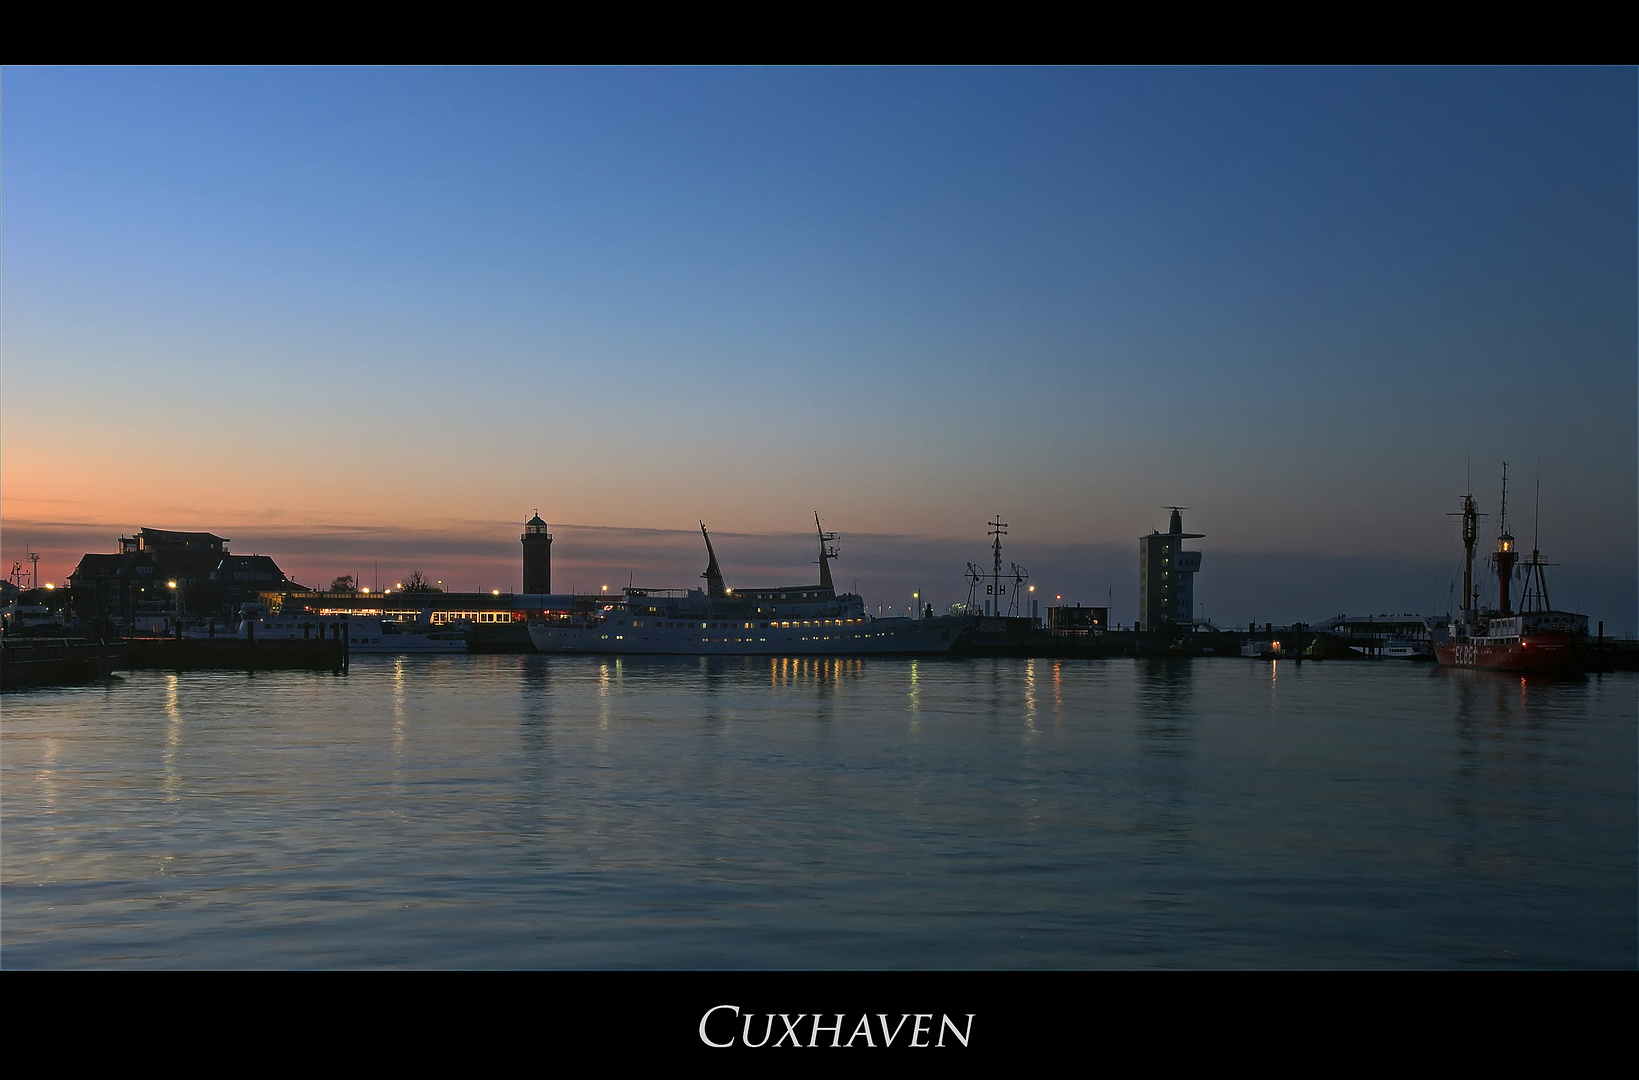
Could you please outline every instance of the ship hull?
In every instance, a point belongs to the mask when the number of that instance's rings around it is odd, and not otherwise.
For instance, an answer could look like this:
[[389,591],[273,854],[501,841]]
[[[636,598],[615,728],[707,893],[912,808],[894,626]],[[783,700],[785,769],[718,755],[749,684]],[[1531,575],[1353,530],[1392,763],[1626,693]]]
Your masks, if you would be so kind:
[[1529,635],[1501,642],[1485,643],[1458,641],[1437,645],[1435,651],[1440,664],[1447,666],[1510,670],[1551,670],[1567,667],[1572,662],[1574,641],[1571,634],[1550,632]]
[[968,622],[959,618],[907,619],[877,619],[860,626],[829,628],[726,628],[715,626],[680,628],[598,626],[586,628],[554,623],[532,623],[528,631],[537,651],[545,653],[689,655],[922,655],[948,653]]

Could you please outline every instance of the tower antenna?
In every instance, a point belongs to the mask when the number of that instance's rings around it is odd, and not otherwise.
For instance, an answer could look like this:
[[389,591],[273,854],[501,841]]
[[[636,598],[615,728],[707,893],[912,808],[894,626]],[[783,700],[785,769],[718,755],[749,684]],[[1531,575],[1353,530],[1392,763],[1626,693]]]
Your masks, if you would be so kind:
[[990,524],[992,530],[987,534],[994,537],[993,548],[993,585],[994,613],[1000,616],[1002,590],[1000,574],[1001,552],[1001,537],[1006,535],[1007,524],[999,522],[999,513]]

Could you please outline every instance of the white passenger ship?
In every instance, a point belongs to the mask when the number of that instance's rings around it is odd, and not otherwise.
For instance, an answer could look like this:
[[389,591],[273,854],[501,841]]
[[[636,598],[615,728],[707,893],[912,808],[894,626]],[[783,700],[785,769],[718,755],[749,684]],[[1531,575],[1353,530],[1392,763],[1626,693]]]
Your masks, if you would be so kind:
[[874,618],[866,613],[860,595],[835,591],[828,561],[837,557],[836,534],[823,532],[816,514],[821,576],[818,584],[737,591],[726,586],[705,525],[700,525],[709,556],[705,589],[665,590],[626,588],[621,599],[597,603],[590,609],[548,617],[529,623],[530,638],[538,651],[552,653],[677,654],[712,655],[802,654],[807,655],[928,654],[948,652],[971,621],[964,617]]
[[188,628],[187,637],[215,636],[271,640],[347,638],[349,651],[357,653],[463,653],[468,650],[464,628],[434,625],[425,611],[420,618],[409,621],[357,615],[318,615],[308,611],[275,613],[262,603],[248,603],[241,606],[239,623],[231,627]]

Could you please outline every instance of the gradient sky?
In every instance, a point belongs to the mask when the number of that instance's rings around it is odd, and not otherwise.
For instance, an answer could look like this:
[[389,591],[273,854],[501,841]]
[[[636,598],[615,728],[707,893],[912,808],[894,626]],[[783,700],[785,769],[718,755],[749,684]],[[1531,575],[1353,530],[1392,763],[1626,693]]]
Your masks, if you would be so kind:
[[1208,554],[1198,589],[1226,618],[1315,618],[1354,606],[1431,609],[1458,547],[1452,519],[1471,462],[1481,509],[1494,514],[1500,461],[1510,459],[1521,511],[1540,472],[1544,544],[1593,616],[1633,629],[1639,436],[1636,79],[1634,69],[95,70],[7,68],[1,77],[0,540],[6,567],[32,544],[49,579],[139,526],[216,530],[311,583],[379,559],[475,587],[515,584],[517,525],[535,508],[561,529],[556,562],[589,578],[697,574],[696,518],[743,540],[746,558],[784,578],[808,574],[802,531],[817,507],[857,553],[851,570],[892,598],[918,579],[939,599],[961,599],[960,560],[985,556],[984,521],[1002,513],[1017,557],[1085,602],[1136,593],[1136,540],[1179,502]]

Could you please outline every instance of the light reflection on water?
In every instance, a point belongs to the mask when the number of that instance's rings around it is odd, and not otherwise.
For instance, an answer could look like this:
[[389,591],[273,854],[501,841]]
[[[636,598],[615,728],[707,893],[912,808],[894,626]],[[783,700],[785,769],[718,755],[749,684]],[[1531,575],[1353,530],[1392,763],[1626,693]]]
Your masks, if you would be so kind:
[[635,966],[640,967],[1633,966],[1635,959],[1635,677],[1547,680],[1374,663],[573,657],[356,657],[350,674],[133,673],[107,686],[5,695],[0,779],[4,914],[0,945],[5,966]]

